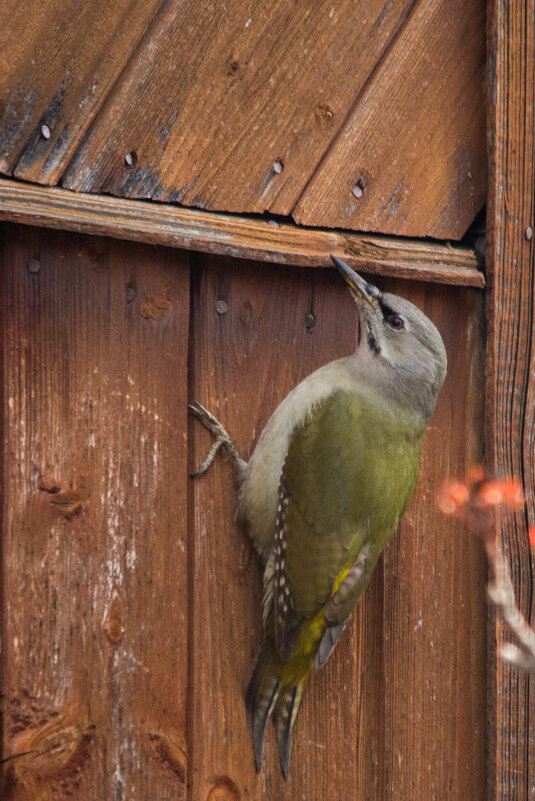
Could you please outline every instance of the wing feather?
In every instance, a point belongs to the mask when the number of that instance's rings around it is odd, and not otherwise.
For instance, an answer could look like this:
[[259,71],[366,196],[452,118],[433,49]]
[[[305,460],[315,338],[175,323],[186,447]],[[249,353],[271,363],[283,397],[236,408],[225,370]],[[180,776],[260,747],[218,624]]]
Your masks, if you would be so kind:
[[367,582],[382,548],[397,525],[415,485],[419,460],[419,432],[414,432],[406,421],[392,418],[386,409],[355,393],[339,389],[315,407],[305,421],[293,431],[280,482],[277,527],[274,549],[275,559],[273,595],[276,643],[280,658],[287,658],[295,643],[301,621],[311,618],[327,603],[357,560],[365,544],[367,557],[365,574],[352,584],[351,592],[339,594],[340,610],[336,624],[349,614]]

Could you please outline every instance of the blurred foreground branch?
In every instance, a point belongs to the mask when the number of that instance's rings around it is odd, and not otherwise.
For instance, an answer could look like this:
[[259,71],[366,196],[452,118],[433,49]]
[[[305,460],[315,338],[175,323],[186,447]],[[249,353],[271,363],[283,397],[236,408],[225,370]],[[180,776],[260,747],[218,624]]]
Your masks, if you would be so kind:
[[[501,613],[504,621],[517,638],[519,644],[508,643],[501,646],[499,652],[502,659],[526,671],[535,673],[535,634],[518,608],[505,557],[496,536],[495,515],[498,507],[505,506],[517,512],[525,505],[525,499],[520,482],[513,478],[497,479],[487,479],[483,467],[475,466],[469,470],[465,481],[450,481],[444,484],[437,497],[437,505],[442,512],[458,519],[473,533],[482,539],[491,570],[491,579],[487,590],[490,599]],[[529,530],[530,545],[535,548],[535,526]]]

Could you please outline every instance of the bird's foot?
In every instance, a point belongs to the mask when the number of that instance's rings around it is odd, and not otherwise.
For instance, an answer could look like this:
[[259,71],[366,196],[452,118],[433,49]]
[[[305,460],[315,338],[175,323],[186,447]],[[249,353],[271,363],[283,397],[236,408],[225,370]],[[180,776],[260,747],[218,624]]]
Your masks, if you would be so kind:
[[210,448],[204,461],[198,470],[190,476],[193,478],[198,477],[207,471],[211,465],[220,447],[224,446],[232,457],[238,464],[243,462],[228,434],[220,422],[198,402],[188,405],[192,412],[212,434],[215,440]]

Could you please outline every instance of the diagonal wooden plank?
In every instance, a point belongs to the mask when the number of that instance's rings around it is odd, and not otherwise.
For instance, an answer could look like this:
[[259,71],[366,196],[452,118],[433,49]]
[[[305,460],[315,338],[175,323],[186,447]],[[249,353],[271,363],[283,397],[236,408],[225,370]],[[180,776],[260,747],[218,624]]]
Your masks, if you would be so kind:
[[420,3],[401,34],[368,84],[346,125],[342,129],[297,203],[292,216],[300,223],[414,236],[460,239],[485,201],[486,182],[484,137],[485,111],[483,91],[485,48],[485,3],[481,0],[426,0]]
[[64,186],[72,189],[126,196],[178,201],[203,208],[233,211],[288,213],[344,119],[372,69],[397,32],[415,0],[349,0],[296,3],[291,0],[268,0],[262,4],[237,0],[222,3],[187,1],[169,4],[149,43],[126,73],[62,179]]
[[[528,503],[524,515],[504,515],[499,522],[498,531],[506,554],[520,610],[533,625],[535,568],[533,552],[526,536],[527,525],[535,523],[535,259],[535,0],[495,0],[490,3],[488,89],[489,111],[489,196],[487,220],[489,283],[487,298],[488,331],[487,350],[487,443],[489,467],[500,474],[523,477]],[[499,619],[492,618],[489,628],[489,741],[488,798],[492,801],[526,801],[534,797],[535,779],[535,678],[501,661],[496,650],[511,638]]]
[[43,183],[57,183],[64,166],[76,149],[103,101],[119,76],[162,3],[162,0],[145,0],[142,4],[131,0],[94,0],[86,4],[78,0],[45,0],[21,3],[16,0],[5,0],[0,6],[0,172]]

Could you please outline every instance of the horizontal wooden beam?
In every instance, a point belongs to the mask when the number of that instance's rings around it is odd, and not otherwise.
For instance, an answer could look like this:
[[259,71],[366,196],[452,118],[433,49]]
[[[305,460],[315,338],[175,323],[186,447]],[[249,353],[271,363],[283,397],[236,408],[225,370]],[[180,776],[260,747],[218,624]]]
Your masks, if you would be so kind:
[[485,279],[473,249],[429,242],[425,240],[397,238],[301,227],[290,223],[190,209],[153,202],[71,192],[62,188],[37,186],[4,179],[0,183],[0,220],[11,221],[37,226],[63,229],[173,247],[274,263],[314,267],[331,266],[330,253],[343,258],[349,265],[364,272],[439,283],[479,287],[485,287]]

